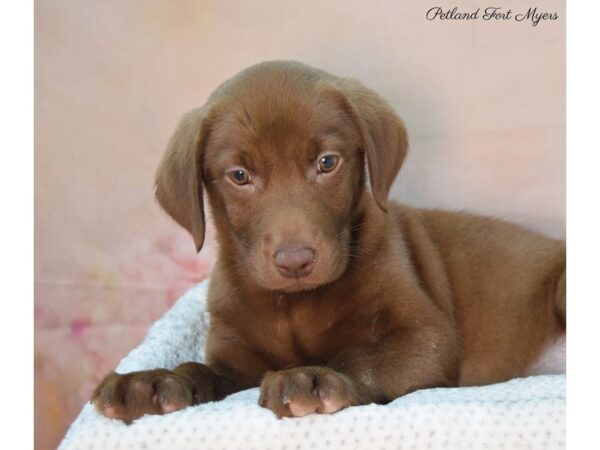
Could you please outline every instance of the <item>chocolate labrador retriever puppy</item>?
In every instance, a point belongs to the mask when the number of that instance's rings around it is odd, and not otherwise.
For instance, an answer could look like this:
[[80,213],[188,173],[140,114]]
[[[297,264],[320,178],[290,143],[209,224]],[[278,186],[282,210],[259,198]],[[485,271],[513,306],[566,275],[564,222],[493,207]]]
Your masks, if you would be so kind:
[[196,404],[221,399],[236,391],[260,385],[260,404],[280,417],[333,412],[352,405],[388,402],[409,392],[427,387],[488,384],[543,371],[565,370],[538,362],[556,342],[565,343],[565,244],[505,222],[469,214],[417,209],[387,201],[388,192],[407,153],[408,141],[404,124],[385,101],[361,84],[294,62],[268,62],[251,67],[221,85],[202,107],[186,113],[171,139],[156,176],[156,197],[164,209],[193,236],[197,250],[203,246],[205,221],[202,199],[206,193],[216,227],[220,253],[211,279],[208,302],[211,318],[205,364],[189,362],[174,368],[108,375],[95,390],[92,399],[101,414],[129,422],[145,414],[162,414]]

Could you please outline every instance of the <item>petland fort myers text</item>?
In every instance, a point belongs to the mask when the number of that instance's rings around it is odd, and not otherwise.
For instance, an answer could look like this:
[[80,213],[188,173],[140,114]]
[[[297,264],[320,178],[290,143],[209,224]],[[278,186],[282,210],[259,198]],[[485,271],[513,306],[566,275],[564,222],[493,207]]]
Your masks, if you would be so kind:
[[478,8],[472,11],[462,11],[455,7],[451,9],[444,9],[440,7],[432,7],[426,13],[426,19],[432,21],[438,20],[465,21],[475,20],[492,21],[512,21],[529,23],[535,27],[542,22],[547,21],[556,21],[559,17],[556,12],[550,12],[539,10],[536,6],[523,11],[514,11],[510,9],[504,9],[501,7],[490,6],[485,8]]

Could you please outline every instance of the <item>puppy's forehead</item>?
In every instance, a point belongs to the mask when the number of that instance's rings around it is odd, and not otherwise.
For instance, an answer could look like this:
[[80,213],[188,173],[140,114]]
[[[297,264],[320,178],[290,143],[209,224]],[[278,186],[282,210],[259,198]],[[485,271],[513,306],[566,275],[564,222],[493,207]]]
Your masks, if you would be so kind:
[[222,106],[220,117],[214,128],[211,140],[212,148],[224,158],[236,157],[253,160],[253,164],[272,165],[280,160],[288,162],[292,160],[300,165],[309,160],[316,158],[319,153],[327,150],[344,152],[345,144],[356,137],[350,118],[325,96],[320,96],[312,92],[295,93],[286,91],[284,96],[279,92],[266,91],[261,95],[242,95]]

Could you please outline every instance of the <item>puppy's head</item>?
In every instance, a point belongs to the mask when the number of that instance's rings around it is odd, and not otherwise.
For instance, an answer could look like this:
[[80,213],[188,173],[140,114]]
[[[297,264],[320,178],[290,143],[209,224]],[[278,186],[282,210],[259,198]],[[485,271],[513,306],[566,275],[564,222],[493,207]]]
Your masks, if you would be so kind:
[[372,195],[379,208],[386,210],[388,192],[405,156],[408,143],[403,123],[380,97],[357,82],[339,78],[298,63],[272,62],[251,67],[219,87],[203,107],[189,112],[183,117],[170,141],[158,171],[156,181],[156,195],[163,208],[192,235],[198,250],[202,247],[204,236],[203,191],[207,193],[222,248],[226,248],[234,264],[230,269],[246,276],[263,289],[291,292],[309,289],[334,281],[345,271],[350,255],[350,237],[357,207],[365,191],[365,160],[367,164]]

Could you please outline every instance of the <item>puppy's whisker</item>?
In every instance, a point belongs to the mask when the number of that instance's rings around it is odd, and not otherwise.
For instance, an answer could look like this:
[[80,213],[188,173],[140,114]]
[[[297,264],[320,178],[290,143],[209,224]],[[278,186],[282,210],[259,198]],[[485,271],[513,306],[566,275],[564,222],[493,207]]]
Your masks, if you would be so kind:
[[245,248],[249,250],[251,247],[249,243],[247,241],[240,237],[237,237],[237,241]]
[[229,265],[225,266],[222,267],[223,271],[232,275],[238,275],[242,274],[242,269],[245,269],[246,267],[244,263],[239,261],[236,261]]
[[347,235],[350,240],[352,239],[352,234],[361,229],[364,225],[363,223],[359,223],[355,225],[343,230],[336,235],[334,239],[338,240],[344,237]]

